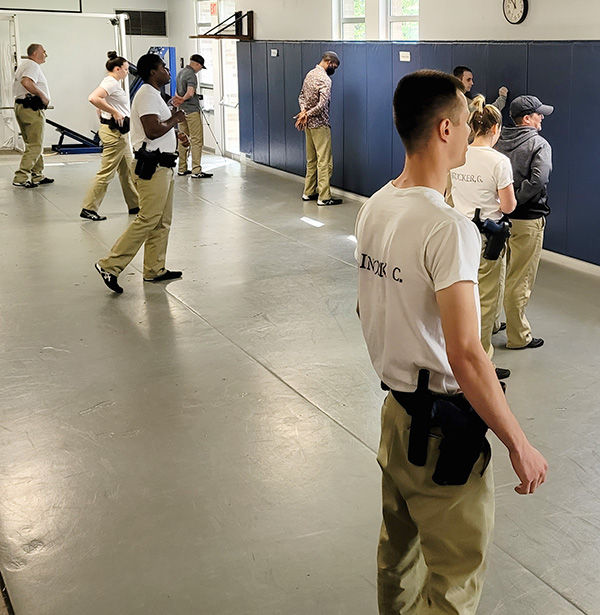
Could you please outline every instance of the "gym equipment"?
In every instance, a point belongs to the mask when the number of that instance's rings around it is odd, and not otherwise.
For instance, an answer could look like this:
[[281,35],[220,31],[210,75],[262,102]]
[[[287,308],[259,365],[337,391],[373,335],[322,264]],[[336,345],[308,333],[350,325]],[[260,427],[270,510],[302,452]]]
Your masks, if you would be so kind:
[[[52,145],[52,150],[60,154],[94,153],[98,153],[102,151],[102,147],[100,143],[100,139],[97,132],[92,132],[94,138],[89,138],[69,128],[46,118],[46,123],[54,127],[61,134],[58,144]],[[75,144],[63,144],[65,137],[79,142]]]

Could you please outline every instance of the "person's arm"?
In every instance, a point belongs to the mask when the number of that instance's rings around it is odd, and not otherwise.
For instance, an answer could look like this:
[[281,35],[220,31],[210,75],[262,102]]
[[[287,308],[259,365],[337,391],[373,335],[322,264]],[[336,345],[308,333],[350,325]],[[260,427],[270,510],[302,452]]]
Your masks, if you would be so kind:
[[552,154],[550,145],[545,140],[534,154],[530,164],[530,170],[529,177],[523,180],[521,184],[515,193],[518,203],[526,203],[538,196],[544,191],[549,181],[549,177],[552,169]]
[[21,80],[21,85],[30,93],[39,97],[45,105],[49,105],[49,100],[43,92],[38,88],[33,80],[29,77],[24,76]]
[[499,97],[491,104],[494,106],[500,111],[502,111],[506,105],[507,99],[508,90],[505,86],[499,87]]
[[108,93],[105,89],[99,86],[88,96],[88,101],[98,109],[109,113],[119,125],[122,125],[124,118],[122,114],[109,104],[106,100]]
[[440,312],[448,359],[453,372],[461,389],[475,410],[508,449],[511,463],[520,483],[514,490],[520,494],[533,493],[545,480],[547,469],[546,460],[528,441],[516,418],[509,407],[491,362],[482,347],[479,334],[479,322],[474,291],[474,283],[470,281],[461,281],[436,292],[436,299]]
[[498,193],[500,201],[500,209],[504,214],[508,214],[512,213],[515,209],[517,204],[516,198],[514,192],[514,188],[512,184],[510,184],[502,189],[498,190]]
[[313,107],[309,109],[306,109],[306,113],[307,117],[313,116],[322,112],[328,105],[331,93],[331,83],[323,83],[318,87],[319,95],[319,99],[317,104]]
[[177,124],[185,119],[185,112],[178,110],[173,112],[172,116],[168,119],[163,121],[160,120],[158,115],[144,115],[140,118],[145,134],[148,139],[156,139],[164,135],[177,125]]

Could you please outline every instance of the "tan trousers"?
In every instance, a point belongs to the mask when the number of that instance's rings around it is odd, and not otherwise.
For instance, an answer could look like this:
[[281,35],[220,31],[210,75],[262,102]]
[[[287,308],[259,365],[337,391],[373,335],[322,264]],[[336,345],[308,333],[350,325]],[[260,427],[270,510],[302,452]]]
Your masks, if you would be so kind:
[[545,217],[532,220],[512,220],[511,236],[508,240],[507,257],[507,264],[504,299],[504,307],[507,325],[507,348],[519,348],[527,345],[532,340],[531,325],[524,314],[530,298],[537,274],[542,249],[545,223]]
[[331,130],[329,126],[323,126],[312,129],[306,128],[306,147],[307,165],[304,192],[307,195],[314,195],[318,188],[318,199],[322,201],[331,199],[330,181],[333,170],[333,163],[331,141]]
[[174,174],[173,169],[158,167],[152,178],[148,180],[141,179],[133,172],[133,178],[134,184],[139,196],[139,203],[140,211],[134,220],[111,248],[109,255],[99,261],[99,265],[106,271],[118,276],[132,260],[143,244],[144,246],[144,267],[143,278],[152,279],[164,273],[168,238],[172,217]]
[[43,156],[43,143],[45,119],[45,113],[41,110],[35,110],[24,108],[22,104],[15,103],[15,114],[25,146],[25,150],[22,156],[19,169],[15,173],[13,181],[21,183],[30,179],[35,183],[41,181],[44,177],[43,171],[44,167]]
[[179,129],[188,136],[190,143],[189,148],[186,148],[178,141],[179,161],[179,172],[184,172],[188,170],[188,154],[191,149],[192,167],[191,171],[194,174],[202,172],[201,160],[203,147],[203,124],[201,112],[200,111],[187,114],[185,120],[179,123]]
[[104,124],[100,124],[99,133],[103,146],[100,168],[95,177],[83,201],[82,208],[97,212],[109,185],[117,171],[124,197],[129,209],[138,208],[138,195],[132,180],[132,169],[133,157],[130,146],[129,135],[123,135],[117,130],[113,130]]
[[484,577],[486,553],[491,539],[494,520],[494,491],[492,466],[488,466],[482,478],[483,456],[478,460],[467,483],[462,486],[439,486],[433,482],[432,475],[438,458],[439,432],[435,427],[430,436],[426,466],[420,468],[408,462],[407,457],[410,417],[389,393],[382,408],[382,430],[378,461],[382,469],[383,518],[378,551],[378,599],[380,615],[475,615],[480,598]]
[[481,339],[482,345],[491,360],[493,356],[494,350],[491,339],[497,318],[498,308],[501,298],[501,284],[506,261],[506,247],[500,256],[497,260],[493,261],[483,258],[483,253],[487,244],[487,238],[482,234],[482,250],[478,276],[478,281],[481,310]]

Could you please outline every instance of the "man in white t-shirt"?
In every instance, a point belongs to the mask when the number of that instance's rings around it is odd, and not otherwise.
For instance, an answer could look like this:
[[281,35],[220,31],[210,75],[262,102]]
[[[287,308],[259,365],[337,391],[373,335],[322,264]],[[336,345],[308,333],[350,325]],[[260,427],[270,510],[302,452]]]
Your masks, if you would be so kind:
[[157,54],[146,54],[138,60],[137,67],[138,74],[145,82],[135,96],[131,110],[131,140],[137,162],[133,176],[134,184],[139,196],[139,214],[113,246],[109,254],[94,265],[104,282],[113,292],[122,293],[123,289],[118,283],[118,276],[134,257],[144,244],[144,259],[143,280],[149,282],[158,282],[176,279],[182,276],[182,271],[169,271],[165,266],[168,238],[172,216],[174,175],[177,157],[177,138],[185,145],[188,141],[184,133],[176,134],[175,126],[186,117],[183,111],[171,111],[161,96],[161,88],[169,83],[170,75],[163,60]]
[[446,204],[443,195],[449,170],[464,164],[469,132],[467,103],[461,83],[450,75],[436,71],[419,71],[401,79],[394,94],[394,113],[397,128],[406,149],[406,165],[401,175],[373,195],[361,208],[356,223],[358,272],[358,310],[371,361],[385,388],[391,389],[382,408],[382,432],[378,460],[383,472],[383,517],[378,554],[378,589],[379,611],[382,615],[424,613],[474,615],[480,598],[486,554],[493,525],[493,481],[485,438],[485,427],[492,429],[509,450],[511,462],[521,484],[514,489],[521,494],[531,493],[544,482],[547,466],[543,456],[532,447],[509,408],[492,365],[480,344],[477,281],[480,247],[479,231],[469,220]]
[[15,114],[25,146],[25,150],[22,156],[19,168],[14,175],[13,185],[18,187],[33,188],[41,185],[53,183],[53,179],[44,176],[43,143],[45,120],[44,109],[49,105],[50,95],[47,81],[41,67],[48,56],[42,44],[34,43],[27,47],[27,58],[20,63],[15,73],[13,84],[13,93],[15,101]]

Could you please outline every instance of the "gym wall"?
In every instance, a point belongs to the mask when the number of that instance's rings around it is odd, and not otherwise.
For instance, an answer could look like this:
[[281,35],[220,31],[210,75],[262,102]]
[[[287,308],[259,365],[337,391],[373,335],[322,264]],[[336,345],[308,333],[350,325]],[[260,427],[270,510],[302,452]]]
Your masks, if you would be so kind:
[[[549,203],[553,213],[549,216],[544,248],[600,265],[600,242],[596,238],[600,222],[600,185],[597,180],[600,142],[595,136],[592,124],[600,111],[600,103],[593,94],[600,69],[600,42],[475,42],[453,43],[329,42],[257,42],[238,42],[238,62],[240,113],[240,149],[256,162],[300,175],[304,173],[304,135],[295,129],[293,117],[298,111],[297,99],[305,73],[318,63],[323,52],[330,49],[339,53],[342,62],[332,81],[331,121],[334,161],[333,185],[366,196],[400,173],[403,167],[404,149],[393,125],[392,98],[396,82],[406,74],[425,67],[449,71],[456,65],[464,64],[473,68],[475,76],[474,91],[484,93],[490,102],[497,97],[499,85],[509,87],[509,101],[503,115],[507,122],[510,99],[525,93],[536,95],[544,102],[555,106],[555,113],[544,121],[543,135],[553,147],[553,169],[549,187]],[[410,52],[410,61],[400,61],[399,52]]]

